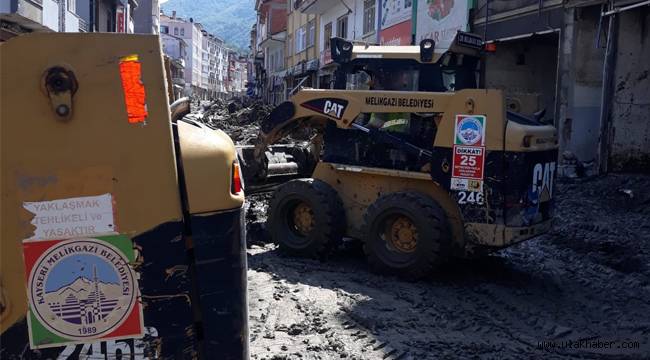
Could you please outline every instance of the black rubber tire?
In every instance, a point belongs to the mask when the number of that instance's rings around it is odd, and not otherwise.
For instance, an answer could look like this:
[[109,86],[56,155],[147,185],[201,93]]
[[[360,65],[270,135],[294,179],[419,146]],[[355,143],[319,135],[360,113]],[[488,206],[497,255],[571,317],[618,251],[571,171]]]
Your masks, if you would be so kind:
[[[325,182],[313,179],[296,179],[288,182],[277,188],[269,204],[267,222],[267,227],[272,241],[278,245],[281,251],[291,255],[313,258],[324,258],[340,243],[344,234],[346,227],[345,215],[342,203],[336,191]],[[310,207],[313,213],[314,221],[313,227],[307,236],[303,236],[293,230],[290,224],[290,215],[298,202],[304,202]]]
[[[413,192],[397,192],[380,197],[367,210],[364,216],[364,249],[369,265],[373,271],[385,274],[397,275],[412,280],[416,280],[428,275],[448,257],[451,241],[448,223],[443,209],[430,197],[421,193]],[[419,232],[414,252],[405,253],[391,249],[391,245],[381,237],[383,221],[395,215],[407,216]]]

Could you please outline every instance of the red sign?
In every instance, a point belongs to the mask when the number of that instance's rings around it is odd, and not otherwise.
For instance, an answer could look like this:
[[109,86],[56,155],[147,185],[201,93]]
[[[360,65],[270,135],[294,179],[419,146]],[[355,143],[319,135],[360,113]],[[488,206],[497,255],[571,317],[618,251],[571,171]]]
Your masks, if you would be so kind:
[[380,42],[382,45],[397,46],[405,46],[411,44],[412,24],[411,20],[408,20],[387,28],[380,31]]
[[125,10],[124,6],[120,5],[118,5],[116,11],[116,32],[120,33],[124,33],[125,31]]
[[462,146],[454,145],[453,149],[454,153],[453,160],[453,170],[452,177],[474,179],[482,180],[484,175],[485,147],[469,146]]

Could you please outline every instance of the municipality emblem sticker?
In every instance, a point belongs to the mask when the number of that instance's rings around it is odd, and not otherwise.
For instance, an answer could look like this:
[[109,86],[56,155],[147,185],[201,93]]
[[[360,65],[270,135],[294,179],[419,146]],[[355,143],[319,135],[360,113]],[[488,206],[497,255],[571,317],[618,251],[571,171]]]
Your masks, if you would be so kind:
[[485,129],[486,117],[479,115],[457,115],[456,119],[455,136],[455,145],[484,146]]
[[[30,315],[30,337],[33,348],[59,346],[63,343],[86,342],[90,340],[114,338],[133,337],[142,333],[142,318],[137,296],[138,290],[135,275],[129,264],[133,258],[133,251],[129,238],[122,236],[110,236],[96,239],[87,238],[59,241],[28,242],[24,244],[25,259],[28,270],[28,287]],[[124,253],[130,253],[130,257]]]

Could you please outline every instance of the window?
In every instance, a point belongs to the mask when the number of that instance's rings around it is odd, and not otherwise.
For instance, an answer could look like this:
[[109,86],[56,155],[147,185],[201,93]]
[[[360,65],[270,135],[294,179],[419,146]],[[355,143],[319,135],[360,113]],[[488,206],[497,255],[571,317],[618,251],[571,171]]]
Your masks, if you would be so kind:
[[306,28],[304,25],[295,31],[295,52],[296,54],[301,52],[305,50],[306,46],[307,34]]
[[347,38],[348,28],[348,19],[347,15],[342,17],[337,20],[337,31],[336,36],[343,38]]
[[174,35],[178,36],[179,32],[178,33],[178,28],[176,27],[174,27]]
[[180,36],[184,36],[185,35],[184,28],[180,28]]
[[330,40],[332,36],[332,23],[330,22],[324,26],[324,35],[325,49],[329,49],[330,47]]
[[160,28],[160,32],[165,34],[169,34],[169,27],[164,25],[161,25]]
[[375,29],[375,0],[364,0],[364,7],[363,30],[363,35],[373,32]]
[[307,43],[306,47],[308,48],[314,46],[315,40],[315,20],[312,20],[308,22],[307,27]]

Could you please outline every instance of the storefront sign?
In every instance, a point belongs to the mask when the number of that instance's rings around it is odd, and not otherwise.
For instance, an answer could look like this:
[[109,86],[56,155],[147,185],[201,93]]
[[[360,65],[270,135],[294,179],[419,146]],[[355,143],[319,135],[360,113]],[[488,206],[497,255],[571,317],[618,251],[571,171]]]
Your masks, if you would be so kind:
[[380,41],[381,45],[398,46],[405,46],[411,44],[411,30],[412,24],[411,19],[385,29],[380,30]]
[[422,0],[418,2],[416,38],[418,43],[423,39],[433,39],[436,44],[436,48],[443,50],[447,50],[452,43],[457,31],[466,31],[468,20],[468,0]]
[[411,21],[412,11],[412,0],[382,0],[381,3],[382,4],[381,15],[380,29],[385,29],[408,20]]

